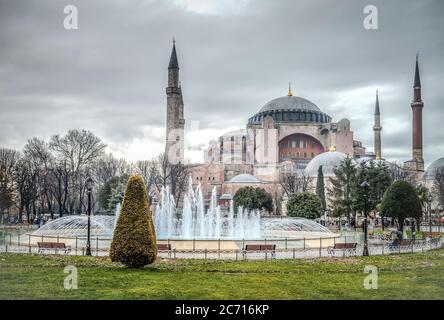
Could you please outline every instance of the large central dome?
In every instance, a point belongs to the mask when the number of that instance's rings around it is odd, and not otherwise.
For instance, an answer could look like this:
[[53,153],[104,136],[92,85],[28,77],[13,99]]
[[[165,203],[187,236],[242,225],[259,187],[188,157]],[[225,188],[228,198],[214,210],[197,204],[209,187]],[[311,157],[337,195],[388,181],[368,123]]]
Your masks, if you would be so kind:
[[331,117],[321,111],[319,107],[307,99],[289,94],[289,95],[273,99],[267,103],[252,117],[248,121],[249,124],[260,124],[266,116],[271,116],[275,122],[282,123],[304,123],[308,122],[321,124],[322,123],[327,123],[331,122]]
[[312,102],[304,98],[295,96],[283,96],[270,101],[266,104],[260,109],[259,113],[268,111],[287,110],[299,110],[316,111],[320,112],[321,110]]

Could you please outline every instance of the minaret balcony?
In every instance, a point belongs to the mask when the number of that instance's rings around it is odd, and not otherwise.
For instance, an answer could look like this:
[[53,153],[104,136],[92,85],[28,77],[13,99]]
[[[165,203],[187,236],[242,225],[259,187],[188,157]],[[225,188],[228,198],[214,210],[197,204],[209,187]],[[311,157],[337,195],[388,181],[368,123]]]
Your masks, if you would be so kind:
[[167,87],[166,89],[166,93],[169,94],[180,94],[180,88],[178,87]]

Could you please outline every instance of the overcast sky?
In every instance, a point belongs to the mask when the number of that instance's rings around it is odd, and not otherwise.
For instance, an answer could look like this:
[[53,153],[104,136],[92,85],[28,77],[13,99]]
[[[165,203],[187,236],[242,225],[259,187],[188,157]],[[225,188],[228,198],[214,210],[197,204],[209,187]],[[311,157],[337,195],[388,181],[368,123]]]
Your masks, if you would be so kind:
[[[190,142],[195,145],[206,145],[209,140],[227,131],[245,127],[247,120],[269,100],[286,94],[288,82],[292,82],[293,94],[311,100],[336,121],[345,118],[350,119],[355,139],[362,141],[369,151],[373,151],[373,119],[375,91],[379,87],[383,130],[382,134],[383,156],[391,160],[405,161],[411,158],[411,107],[415,55],[419,51],[424,107],[424,143],[426,164],[444,155],[444,36],[444,1],[369,0],[365,1],[305,0],[242,0],[142,0],[134,1],[112,0],[34,0],[0,0],[0,146],[21,149],[28,138],[35,136],[45,139],[73,128],[90,129],[108,145],[107,151],[130,160],[148,159],[164,150],[167,70],[173,36],[176,40],[185,105],[185,114]],[[379,30],[367,30],[363,27],[364,7],[370,3],[378,8]],[[64,30],[64,7],[71,3],[78,8],[79,30]],[[202,151],[189,153],[193,161],[203,161]]]

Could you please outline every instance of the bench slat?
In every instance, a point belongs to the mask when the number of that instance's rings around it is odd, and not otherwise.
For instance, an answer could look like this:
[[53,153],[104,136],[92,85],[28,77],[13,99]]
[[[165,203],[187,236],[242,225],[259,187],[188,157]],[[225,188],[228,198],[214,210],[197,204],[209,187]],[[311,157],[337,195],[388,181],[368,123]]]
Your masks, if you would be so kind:
[[171,250],[171,244],[157,244],[157,249],[160,250]]

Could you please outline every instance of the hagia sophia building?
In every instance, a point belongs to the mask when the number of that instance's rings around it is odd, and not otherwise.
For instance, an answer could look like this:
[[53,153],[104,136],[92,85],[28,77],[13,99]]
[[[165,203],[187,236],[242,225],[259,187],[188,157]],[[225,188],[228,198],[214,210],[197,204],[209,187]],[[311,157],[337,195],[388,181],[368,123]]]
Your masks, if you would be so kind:
[[[313,192],[319,166],[322,165],[324,177],[332,176],[334,168],[347,157],[354,159],[356,163],[373,159],[377,161],[387,161],[382,157],[381,138],[382,128],[378,92],[376,96],[374,119],[374,152],[367,152],[361,141],[355,138],[350,121],[346,118],[336,122],[312,101],[293,95],[290,84],[287,94],[269,101],[248,119],[245,127],[236,131],[228,132],[216,140],[212,140],[204,151],[204,164],[187,164],[194,185],[201,184],[204,197],[209,198],[215,186],[219,202],[223,204],[231,200],[238,189],[245,186],[262,187],[272,194],[275,199],[283,194],[279,178],[284,174],[298,172],[312,178]],[[184,107],[179,76],[179,65],[174,42],[168,68],[166,144],[165,151],[168,158],[176,162],[184,163]],[[417,56],[414,80],[414,96],[412,104],[412,159],[403,164],[416,173],[417,179],[429,184],[432,176],[431,170],[444,166],[444,158],[439,159],[431,164],[428,171],[424,172],[422,136],[422,112],[424,105],[422,101],[418,58]],[[275,205],[276,213],[280,212],[279,205]]]

